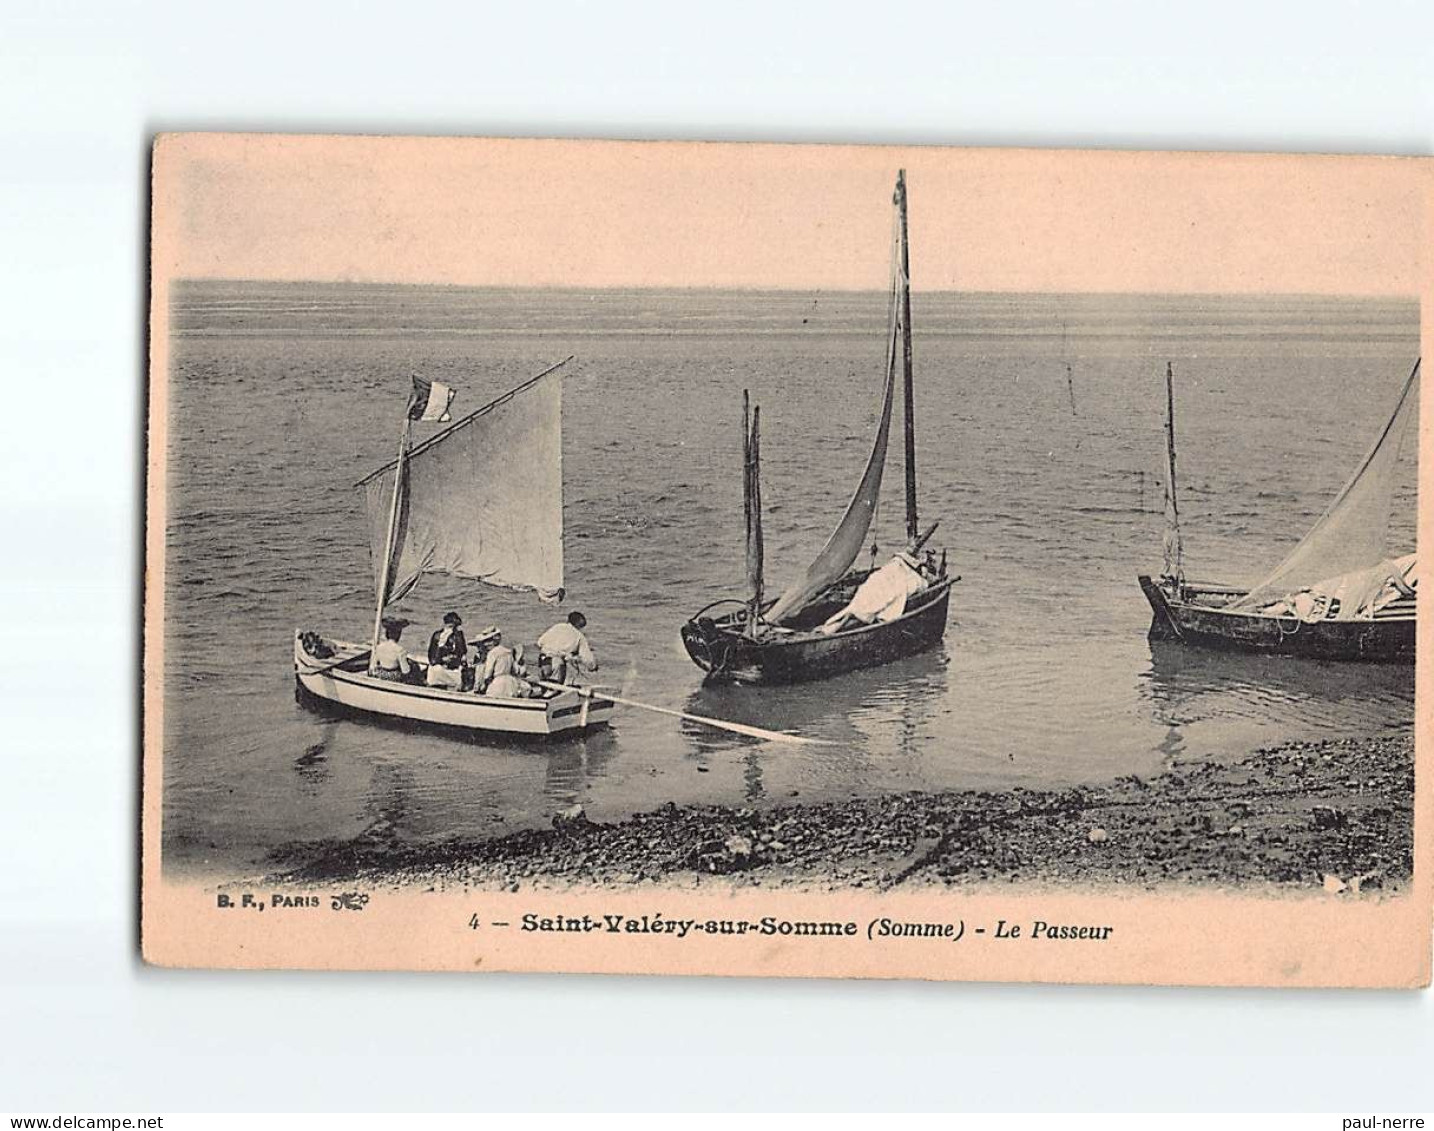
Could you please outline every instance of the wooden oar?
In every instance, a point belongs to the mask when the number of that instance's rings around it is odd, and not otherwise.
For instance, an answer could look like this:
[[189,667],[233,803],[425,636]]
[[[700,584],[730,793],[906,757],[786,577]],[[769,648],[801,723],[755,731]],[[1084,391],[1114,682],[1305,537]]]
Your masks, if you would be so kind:
[[756,738],[777,742],[812,745],[836,745],[830,741],[794,735],[688,713],[640,702],[617,695],[607,690],[594,687],[581,687],[540,680],[536,680],[537,685],[556,691],[576,691],[580,694],[589,697],[596,694],[623,705],[666,715]]

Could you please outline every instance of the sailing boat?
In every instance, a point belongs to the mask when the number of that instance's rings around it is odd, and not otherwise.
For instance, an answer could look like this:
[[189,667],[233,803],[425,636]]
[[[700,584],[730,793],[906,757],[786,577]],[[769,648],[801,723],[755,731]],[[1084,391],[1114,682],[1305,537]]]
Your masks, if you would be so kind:
[[1166,478],[1165,497],[1166,521],[1164,574],[1156,581],[1143,574],[1138,580],[1154,612],[1149,638],[1214,647],[1328,659],[1413,664],[1415,653],[1416,555],[1390,558],[1387,542],[1393,495],[1393,474],[1405,432],[1416,413],[1420,363],[1416,360],[1392,414],[1368,454],[1322,516],[1278,567],[1253,589],[1185,580],[1176,486],[1173,369],[1167,364]]
[[[871,667],[934,647],[944,634],[952,578],[947,576],[945,558],[927,550],[923,561],[916,558],[937,527],[918,533],[906,182],[903,169],[896,183],[886,369],[877,431],[864,472],[838,526],[805,572],[774,600],[765,597],[760,480],[760,409],[743,402],[744,504],[746,523],[748,591],[744,599],[725,598],[705,606],[682,626],[681,637],[692,660],[712,677],[743,683],[786,683],[828,677],[842,672]],[[875,515],[886,458],[898,365],[904,384],[906,551],[886,567],[853,570]],[[873,616],[842,615],[870,578],[878,588],[895,570],[912,585]]]
[[370,666],[387,607],[407,595],[425,574],[447,574],[503,588],[535,592],[543,600],[562,599],[561,369],[564,360],[417,445],[410,445],[414,420],[446,420],[451,391],[417,378],[404,415],[397,458],[360,482],[368,518],[377,599],[372,638],[367,645],[328,639],[313,632],[295,632],[293,657],[299,691],[319,701],[363,714],[477,732],[538,736],[584,730],[608,722],[615,703],[586,690],[546,687],[533,698],[499,698],[423,685],[427,662],[411,656],[416,684],[380,679]]

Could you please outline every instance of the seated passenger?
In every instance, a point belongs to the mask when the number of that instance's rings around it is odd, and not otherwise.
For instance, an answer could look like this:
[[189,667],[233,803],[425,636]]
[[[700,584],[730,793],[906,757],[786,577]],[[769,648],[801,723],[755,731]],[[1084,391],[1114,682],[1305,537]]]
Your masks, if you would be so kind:
[[501,633],[496,626],[490,625],[479,631],[469,643],[473,653],[472,662],[475,667],[481,668],[489,651],[501,641]]
[[427,686],[452,690],[463,690],[465,676],[463,664],[457,657],[449,656],[439,663],[432,663],[428,665],[425,682]]
[[467,655],[467,643],[461,630],[462,620],[456,612],[448,612],[443,619],[443,626],[432,634],[428,647],[428,664],[425,682],[427,686],[461,691],[465,680],[464,668]]
[[505,647],[495,647],[488,658],[492,663],[493,675],[486,681],[484,695],[496,698],[527,698],[532,696],[532,688],[518,673],[522,673],[522,649],[520,645],[516,651]]
[[445,660],[451,657],[458,661],[459,667],[466,658],[467,644],[461,628],[462,620],[456,612],[448,612],[443,619],[443,626],[432,634],[428,647],[428,660],[430,665],[444,665]]
[[383,638],[374,649],[371,657],[369,674],[380,679],[401,682],[411,675],[412,667],[408,655],[399,642],[405,622],[395,619],[384,619],[382,623]]
[[521,645],[516,651],[502,643],[502,633],[495,631],[491,637],[492,643],[486,655],[476,681],[476,689],[485,693],[490,682],[504,669],[510,674],[525,678],[528,673],[521,662]]
[[501,641],[501,634],[496,627],[491,625],[479,631],[469,645],[472,650],[471,658],[464,664],[462,690],[471,691],[481,688],[481,675],[491,648]]
[[856,623],[869,624],[894,620],[904,613],[908,599],[927,588],[928,581],[918,560],[911,553],[901,552],[885,565],[871,573],[861,584],[849,603],[820,626],[819,632],[833,634]]

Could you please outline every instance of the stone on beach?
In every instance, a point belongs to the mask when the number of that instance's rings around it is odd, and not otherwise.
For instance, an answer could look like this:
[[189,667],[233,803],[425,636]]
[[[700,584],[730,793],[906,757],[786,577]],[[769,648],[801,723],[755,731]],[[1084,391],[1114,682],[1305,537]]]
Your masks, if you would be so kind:
[[[577,804],[554,816],[552,830],[528,829],[493,838],[398,846],[391,840],[330,843],[277,878],[293,883],[361,880],[386,887],[440,881],[481,889],[522,879],[541,884],[690,883],[703,874],[730,876],[730,882],[844,888],[856,885],[1021,883],[1307,887],[1315,876],[1332,892],[1395,891],[1413,874],[1413,740],[1405,734],[1342,744],[1304,743],[1304,774],[1297,776],[1289,747],[1258,751],[1236,764],[1185,762],[1178,773],[1069,789],[895,794],[803,805],[792,801],[734,807],[667,804],[614,823],[594,823]],[[1353,795],[1346,785],[1355,771],[1363,788]]]
[[556,829],[568,828],[580,825],[591,824],[581,803],[577,803],[557,813],[552,817],[552,826]]

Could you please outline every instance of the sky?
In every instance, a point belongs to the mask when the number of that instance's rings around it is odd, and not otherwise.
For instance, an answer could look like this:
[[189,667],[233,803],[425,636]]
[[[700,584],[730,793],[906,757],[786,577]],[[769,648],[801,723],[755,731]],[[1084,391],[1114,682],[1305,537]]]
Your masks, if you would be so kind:
[[908,169],[912,286],[916,290],[1417,295],[1427,269],[1420,259],[1434,175],[1429,159],[852,146],[189,134],[161,136],[155,151],[153,228],[155,268],[168,277],[369,281],[511,286],[875,289],[887,286],[892,189],[898,167]]

